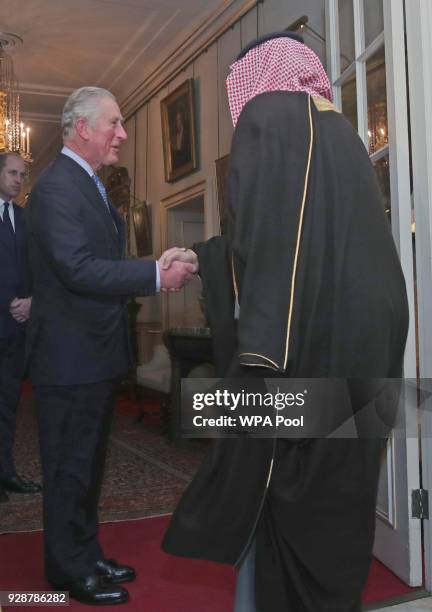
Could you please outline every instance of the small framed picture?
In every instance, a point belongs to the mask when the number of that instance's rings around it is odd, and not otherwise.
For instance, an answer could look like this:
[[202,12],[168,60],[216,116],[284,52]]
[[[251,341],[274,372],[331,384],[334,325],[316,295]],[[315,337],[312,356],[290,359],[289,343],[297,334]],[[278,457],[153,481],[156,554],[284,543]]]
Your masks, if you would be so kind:
[[141,257],[152,254],[153,250],[152,241],[152,236],[151,217],[148,205],[144,202],[138,202],[131,207],[131,211],[136,241],[137,257]]
[[190,78],[161,101],[161,114],[165,172],[165,178],[167,182],[172,182],[188,174],[197,168],[194,97],[194,80]]

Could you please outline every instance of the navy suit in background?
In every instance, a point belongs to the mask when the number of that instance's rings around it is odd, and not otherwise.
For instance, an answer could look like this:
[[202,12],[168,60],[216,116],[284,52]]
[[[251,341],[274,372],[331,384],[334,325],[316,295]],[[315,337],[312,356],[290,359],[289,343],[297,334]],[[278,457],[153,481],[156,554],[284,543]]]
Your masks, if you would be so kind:
[[29,199],[30,256],[33,278],[33,301],[28,333],[27,350],[32,382],[35,388],[39,425],[43,473],[45,566],[47,579],[55,586],[94,573],[95,563],[105,557],[97,540],[98,524],[97,510],[114,398],[115,381],[128,372],[131,365],[131,353],[128,337],[127,296],[155,294],[156,285],[155,261],[124,260],[125,234],[124,222],[113,207],[106,205],[93,179],[78,162],[61,153],[39,178]]
[[0,478],[7,478],[16,474],[12,453],[16,426],[16,413],[19,400],[21,384],[24,372],[25,329],[27,323],[18,323],[11,315],[9,311],[10,304],[16,297],[21,298],[28,297],[31,293],[30,273],[28,262],[25,211],[13,204],[15,224],[15,236],[11,235],[6,223],[0,223]]

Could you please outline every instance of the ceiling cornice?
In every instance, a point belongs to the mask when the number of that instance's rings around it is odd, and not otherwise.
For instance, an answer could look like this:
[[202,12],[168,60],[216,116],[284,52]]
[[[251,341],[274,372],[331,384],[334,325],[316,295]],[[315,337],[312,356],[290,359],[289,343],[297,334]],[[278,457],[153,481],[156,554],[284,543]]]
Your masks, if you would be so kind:
[[61,120],[61,115],[45,113],[31,112],[21,112],[20,115],[24,120],[34,122],[47,123],[51,123],[60,124]]
[[243,16],[265,0],[226,0],[223,4],[198,26],[193,30],[186,40],[181,41],[175,49],[131,92],[122,100],[120,105],[124,115],[127,119],[154,96],[167,82],[171,80],[213,43],[226,31],[231,27]]
[[73,88],[62,87],[58,86],[54,86],[43,84],[24,83],[20,83],[20,94],[48,96],[66,98],[73,92]]

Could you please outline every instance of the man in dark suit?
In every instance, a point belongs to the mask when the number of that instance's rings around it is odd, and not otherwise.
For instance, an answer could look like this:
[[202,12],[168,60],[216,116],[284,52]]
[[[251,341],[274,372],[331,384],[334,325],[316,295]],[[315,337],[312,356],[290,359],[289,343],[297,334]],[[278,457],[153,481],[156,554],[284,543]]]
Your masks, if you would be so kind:
[[26,228],[24,220],[24,211],[13,203],[12,199],[19,194],[26,175],[24,161],[17,153],[1,153],[0,158],[0,334],[0,502],[8,501],[7,491],[22,493],[37,493],[41,487],[35,483],[26,481],[16,473],[12,452],[16,426],[16,415],[24,369],[25,329],[31,306],[30,276],[28,266]]
[[69,590],[72,597],[89,604],[125,603],[129,592],[117,584],[135,579],[134,569],[106,559],[98,540],[98,508],[116,381],[130,370],[131,358],[126,307],[128,296],[152,295],[159,289],[179,289],[196,269],[193,265],[182,263],[163,271],[154,260],[124,260],[125,224],[108,199],[96,171],[102,166],[117,163],[120,143],[127,137],[119,107],[111,93],[97,87],[84,87],[72,93],[64,108],[62,120],[64,146],[60,154],[38,179],[29,199],[30,252],[33,276],[33,300],[27,348],[38,411],[44,488],[44,532],[46,578],[55,588]]

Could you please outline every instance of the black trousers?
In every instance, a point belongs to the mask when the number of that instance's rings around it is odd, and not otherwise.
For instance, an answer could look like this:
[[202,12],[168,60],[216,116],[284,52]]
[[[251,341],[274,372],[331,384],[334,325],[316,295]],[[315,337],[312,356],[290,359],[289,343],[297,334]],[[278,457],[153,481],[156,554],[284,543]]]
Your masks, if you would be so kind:
[[16,474],[13,458],[13,449],[16,427],[16,417],[20,394],[21,385],[24,372],[25,340],[24,328],[18,327],[14,334],[6,338],[0,338],[0,477],[12,476]]
[[54,584],[60,584],[66,581],[91,574],[97,560],[104,558],[98,539],[98,507],[114,401],[116,381],[106,381],[87,385],[61,386],[35,386],[43,476],[43,500],[45,571],[48,581]]

